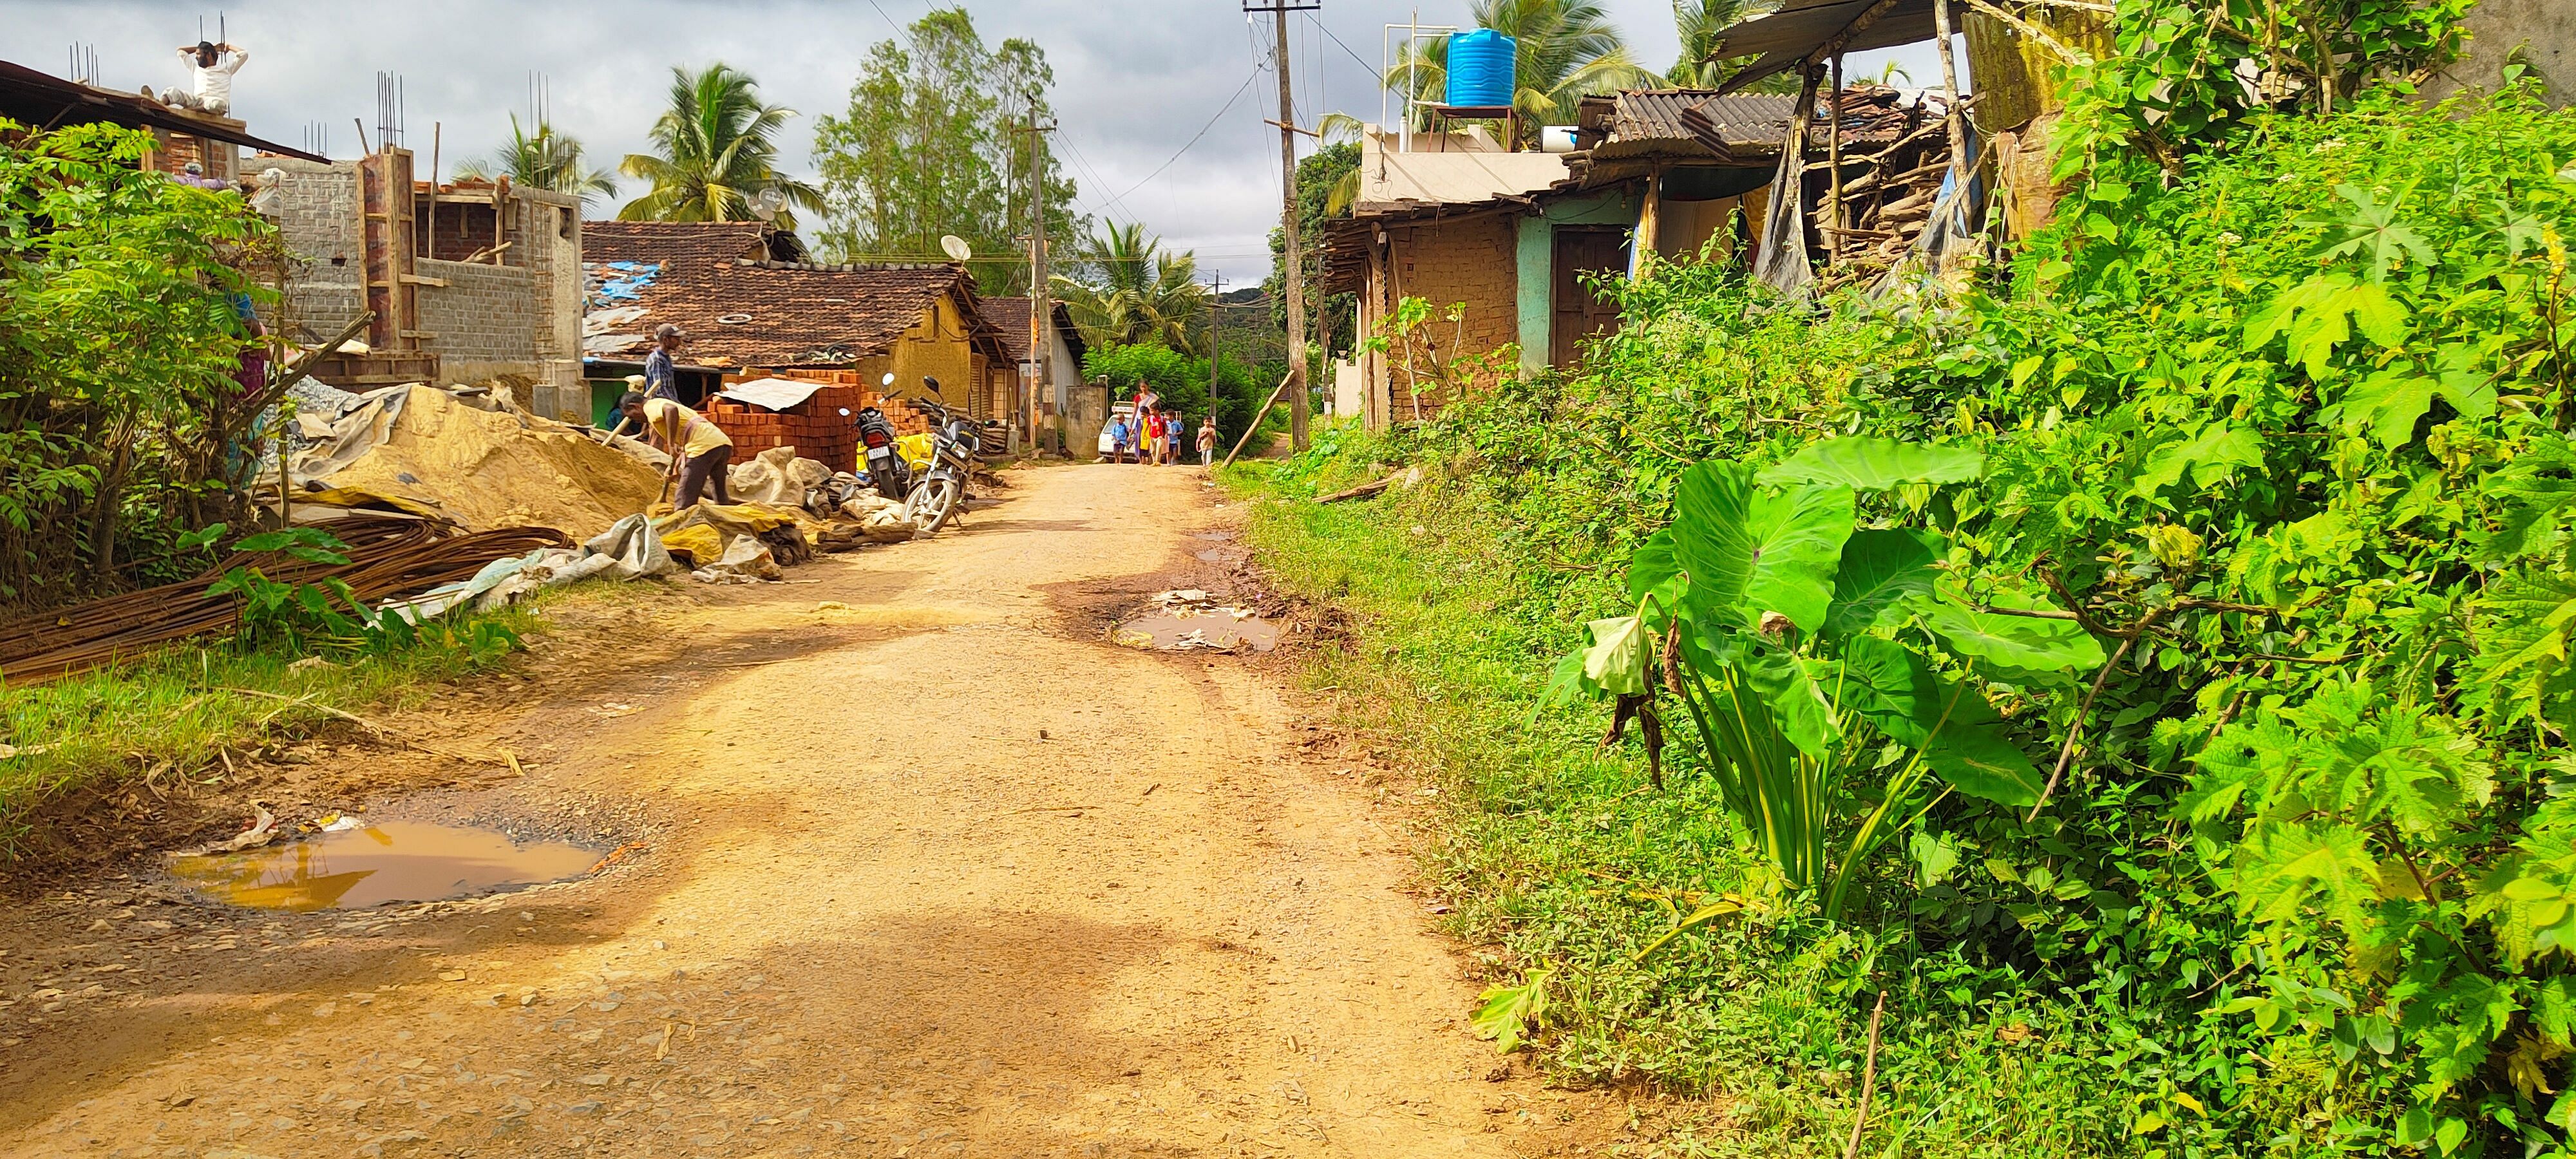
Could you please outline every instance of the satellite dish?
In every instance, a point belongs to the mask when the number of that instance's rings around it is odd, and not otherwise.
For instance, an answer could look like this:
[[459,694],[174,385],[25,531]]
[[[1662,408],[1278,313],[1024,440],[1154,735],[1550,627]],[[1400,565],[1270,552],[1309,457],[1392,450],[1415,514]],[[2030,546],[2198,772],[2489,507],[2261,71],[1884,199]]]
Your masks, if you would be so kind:
[[940,240],[940,245],[943,250],[952,260],[963,262],[970,259],[972,253],[969,242],[955,235],[943,235]]
[[764,221],[772,221],[784,207],[787,199],[783,192],[775,187],[769,187],[761,190],[754,198],[751,208],[755,216]]

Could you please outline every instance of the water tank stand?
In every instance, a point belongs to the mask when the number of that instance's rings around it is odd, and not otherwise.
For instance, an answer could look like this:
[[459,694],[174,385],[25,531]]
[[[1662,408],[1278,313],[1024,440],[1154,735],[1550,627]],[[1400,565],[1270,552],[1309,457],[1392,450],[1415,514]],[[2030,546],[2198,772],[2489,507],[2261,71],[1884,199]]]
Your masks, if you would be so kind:
[[1505,122],[1503,142],[1506,152],[1516,152],[1518,148],[1517,132],[1518,122],[1516,107],[1508,105],[1488,106],[1463,106],[1432,104],[1418,106],[1443,122],[1466,121],[1501,121]]

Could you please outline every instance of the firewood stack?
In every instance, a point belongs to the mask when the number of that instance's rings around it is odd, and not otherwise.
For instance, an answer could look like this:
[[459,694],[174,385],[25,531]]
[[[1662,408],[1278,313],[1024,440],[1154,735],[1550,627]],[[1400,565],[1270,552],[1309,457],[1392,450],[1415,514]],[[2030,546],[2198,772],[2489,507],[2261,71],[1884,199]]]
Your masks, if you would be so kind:
[[[1883,85],[1850,86],[1840,93],[1843,180],[1840,195],[1840,226],[1833,219],[1835,198],[1819,197],[1812,222],[1823,253],[1830,259],[1823,277],[1833,283],[1873,277],[1899,261],[1928,224],[1950,163],[1944,104],[1938,95],[1924,94],[1918,99]],[[1813,175],[1830,171],[1824,126],[1818,125],[1811,133],[1806,169]]]

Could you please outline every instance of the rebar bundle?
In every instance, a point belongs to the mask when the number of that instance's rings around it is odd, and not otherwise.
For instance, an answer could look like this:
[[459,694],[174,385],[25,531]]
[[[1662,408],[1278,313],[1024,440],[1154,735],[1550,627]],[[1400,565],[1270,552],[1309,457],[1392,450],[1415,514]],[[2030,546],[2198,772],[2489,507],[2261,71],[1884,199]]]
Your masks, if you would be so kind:
[[303,584],[335,579],[347,583],[356,597],[368,603],[417,593],[445,583],[467,579],[494,560],[542,548],[571,546],[570,538],[553,529],[524,527],[458,534],[451,525],[415,519],[362,516],[332,522],[328,529],[345,544],[346,564],[315,563],[278,552],[235,552],[193,579],[0,622],[0,686],[30,684],[148,653],[183,639],[229,631],[238,625],[241,603],[237,596],[207,596],[207,586],[235,567],[256,567],[273,582]]

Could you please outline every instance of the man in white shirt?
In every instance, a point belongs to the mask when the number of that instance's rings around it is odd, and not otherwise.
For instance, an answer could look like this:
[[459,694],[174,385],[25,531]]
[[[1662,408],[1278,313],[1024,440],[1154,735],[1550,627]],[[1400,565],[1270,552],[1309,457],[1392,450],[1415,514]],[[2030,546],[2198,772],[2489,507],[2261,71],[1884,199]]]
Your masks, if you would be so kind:
[[192,72],[191,91],[183,93],[173,89],[160,94],[160,98],[165,104],[220,116],[228,114],[234,76],[247,60],[247,52],[233,45],[202,41],[193,46],[182,46],[176,50],[187,61]]

